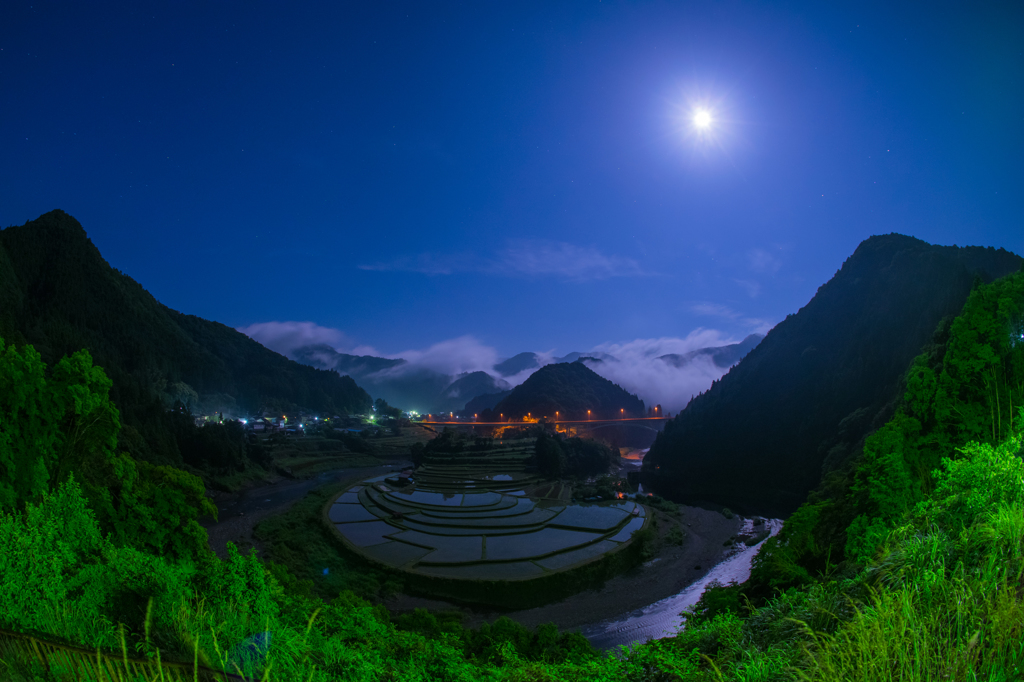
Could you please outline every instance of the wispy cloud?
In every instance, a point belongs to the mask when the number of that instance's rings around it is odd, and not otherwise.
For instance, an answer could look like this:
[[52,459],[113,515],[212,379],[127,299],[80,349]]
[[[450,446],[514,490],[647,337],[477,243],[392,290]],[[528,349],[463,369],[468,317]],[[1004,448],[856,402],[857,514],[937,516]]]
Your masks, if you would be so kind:
[[285,355],[297,347],[318,344],[325,344],[335,347],[346,344],[347,338],[340,330],[320,326],[312,322],[280,322],[275,321],[253,324],[246,327],[241,327],[237,330],[269,348]]
[[747,252],[747,258],[752,271],[759,274],[774,274],[778,272],[782,265],[782,260],[771,253],[763,249],[756,248]]
[[734,321],[740,323],[754,333],[765,334],[775,325],[766,319],[749,316],[724,305],[710,302],[699,302],[692,304],[689,308],[693,312],[701,315]]
[[737,320],[741,317],[740,313],[727,306],[719,304],[707,302],[699,302],[690,306],[690,311],[703,315],[733,320]]
[[661,404],[666,411],[676,412],[684,408],[692,397],[706,390],[729,370],[718,366],[709,357],[699,356],[684,364],[678,365],[658,359],[665,354],[682,355],[701,348],[715,347],[737,342],[716,329],[698,328],[683,338],[669,337],[636,340],[619,344],[601,344],[592,350],[604,353],[605,360],[596,363],[586,362],[589,367],[602,376],[637,394],[650,406]]
[[406,359],[407,364],[387,371],[392,372],[405,372],[410,369],[423,368],[454,376],[466,372],[485,371],[498,378],[498,373],[492,369],[499,360],[497,352],[494,348],[483,344],[473,336],[467,335],[434,344],[423,350],[413,349],[407,350],[389,357]]
[[[714,364],[710,358],[699,356],[681,365],[660,360],[661,356],[671,354],[683,355],[697,349],[735,343],[735,339],[715,329],[698,328],[686,336],[637,339],[623,343],[603,343],[585,351],[605,358],[602,362],[586,363],[598,374],[637,394],[650,405],[661,404],[667,410],[675,412],[683,408],[692,396],[705,390],[728,370]],[[275,322],[252,324],[238,329],[271,349],[286,355],[303,346],[325,344],[341,352],[404,359],[407,363],[375,373],[374,380],[394,381],[408,375],[414,377],[426,370],[446,375],[452,380],[464,372],[483,371],[513,386],[525,381],[537,368],[530,368],[512,377],[502,377],[493,368],[501,358],[495,349],[468,335],[442,341],[420,349],[411,349],[395,354],[382,354],[367,346],[354,346],[351,339],[340,330],[321,326],[311,322]],[[694,304],[694,309],[713,316],[747,323],[753,321],[724,306],[711,303]],[[552,363],[555,353],[549,351],[538,353],[540,366]]]
[[378,355],[375,348],[357,345],[340,330],[321,326],[311,322],[284,321],[286,322],[271,321],[237,328],[237,330],[270,349],[287,356],[300,347],[320,344],[327,345],[339,351],[359,355]]
[[451,256],[441,256],[429,253],[424,253],[416,255],[402,256],[391,261],[372,264],[358,265],[359,269],[370,271],[388,271],[411,272],[429,275],[450,275],[459,270],[466,269],[464,265],[459,265],[459,259]]
[[482,258],[469,255],[450,256],[430,253],[402,256],[391,261],[360,265],[360,269],[371,271],[400,271],[434,275],[448,275],[460,272],[472,272],[511,277],[555,277],[572,281],[584,281],[622,277],[640,277],[650,275],[634,259],[602,253],[597,247],[542,240],[527,240],[511,243],[492,257]]
[[761,294],[761,283],[752,280],[734,279],[733,281],[743,289],[751,299],[756,298]]
[[583,247],[561,242],[529,241],[511,245],[500,253],[495,269],[498,273],[531,276],[555,276],[573,280],[605,279],[615,277],[638,277],[647,274],[635,260],[619,256],[610,256],[602,253],[595,247]]

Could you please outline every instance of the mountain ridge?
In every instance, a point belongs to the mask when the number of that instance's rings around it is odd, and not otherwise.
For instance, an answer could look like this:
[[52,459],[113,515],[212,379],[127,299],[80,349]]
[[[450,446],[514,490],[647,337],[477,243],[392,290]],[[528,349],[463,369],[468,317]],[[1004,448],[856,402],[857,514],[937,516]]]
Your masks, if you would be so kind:
[[9,303],[0,309],[0,334],[17,344],[31,343],[48,364],[84,348],[114,381],[112,396],[129,423],[140,426],[159,405],[159,395],[172,397],[185,386],[230,410],[232,405],[244,412],[298,407],[327,412],[359,412],[370,408],[370,397],[349,377],[303,365],[270,350],[226,325],[182,313],[164,306],[137,281],[109,265],[77,220],[59,209],[24,224],[0,229],[0,300]]
[[892,234],[867,238],[805,306],[774,327],[760,344],[666,425],[644,462],[644,485],[679,500],[712,502],[765,513],[785,513],[795,508],[828,471],[836,470],[853,457],[865,435],[885,421],[907,367],[934,333],[941,320],[959,313],[976,279],[987,282],[1020,269],[1022,258],[999,248],[934,246],[910,236]]

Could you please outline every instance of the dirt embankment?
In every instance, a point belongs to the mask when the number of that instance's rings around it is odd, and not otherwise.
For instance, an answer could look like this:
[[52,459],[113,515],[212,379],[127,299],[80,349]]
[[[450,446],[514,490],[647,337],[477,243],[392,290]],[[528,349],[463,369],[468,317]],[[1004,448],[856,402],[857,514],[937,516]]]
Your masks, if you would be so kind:
[[401,594],[385,603],[393,612],[404,612],[419,608],[433,610],[462,610],[466,615],[465,626],[476,627],[504,615],[530,628],[553,621],[560,629],[570,630],[617,617],[675,594],[704,575],[728,554],[730,548],[725,544],[739,532],[742,522],[739,517],[728,519],[719,512],[696,507],[680,506],[680,515],[672,515],[656,512],[659,535],[664,538],[674,525],[680,525],[687,535],[682,545],[665,544],[655,558],[627,573],[607,581],[600,589],[583,592],[554,603],[522,611],[504,612],[469,608],[442,601]]

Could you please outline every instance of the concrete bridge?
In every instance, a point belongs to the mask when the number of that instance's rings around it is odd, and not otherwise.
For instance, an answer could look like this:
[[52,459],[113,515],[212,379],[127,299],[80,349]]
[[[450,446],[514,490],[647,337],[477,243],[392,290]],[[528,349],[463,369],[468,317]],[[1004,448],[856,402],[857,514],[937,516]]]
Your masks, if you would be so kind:
[[416,423],[432,427],[470,428],[481,427],[490,428],[513,427],[526,427],[536,425],[549,425],[560,431],[591,432],[606,428],[630,426],[642,428],[656,433],[663,430],[667,417],[640,417],[636,418],[568,420],[553,420],[545,419],[534,421],[512,421],[484,422],[467,419],[455,419],[447,421],[434,421],[426,420]]

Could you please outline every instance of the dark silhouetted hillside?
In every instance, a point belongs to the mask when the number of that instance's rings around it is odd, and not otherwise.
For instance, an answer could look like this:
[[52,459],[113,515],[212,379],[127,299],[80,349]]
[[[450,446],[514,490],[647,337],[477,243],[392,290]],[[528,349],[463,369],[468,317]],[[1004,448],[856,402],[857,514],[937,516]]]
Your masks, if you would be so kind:
[[505,418],[517,419],[531,413],[535,419],[546,416],[554,420],[556,410],[563,419],[585,419],[589,410],[593,419],[616,418],[623,414],[637,417],[645,415],[644,402],[612,382],[600,376],[580,362],[551,364],[539,369],[493,408],[493,414],[504,414]]
[[471,415],[478,415],[486,410],[492,410],[499,402],[512,393],[512,389],[495,393],[479,395],[468,401],[462,410],[464,414]]
[[494,365],[493,369],[501,375],[506,377],[515,375],[523,371],[535,369],[540,367],[542,363],[541,359],[536,353],[530,352],[523,352]]
[[453,412],[463,410],[467,402],[478,396],[497,393],[507,390],[510,385],[506,382],[495,378],[482,370],[463,374],[451,384],[442,391],[435,404],[440,411],[448,411]]
[[666,425],[644,462],[644,484],[678,500],[715,502],[762,513],[781,513],[794,510],[828,470],[838,469],[856,455],[865,435],[885,422],[900,394],[901,381],[910,363],[932,337],[941,320],[960,312],[976,278],[985,283],[1020,269],[1021,258],[1000,248],[934,246],[910,237],[894,234],[866,239],[830,281],[823,285],[805,307],[776,326],[742,361]]
[[[176,312],[159,303],[139,283],[108,265],[76,219],[57,209],[29,223],[0,230],[0,335],[15,343],[31,343],[49,364],[84,347],[113,380],[112,398],[122,412],[122,421],[143,431],[163,408],[160,401],[190,387],[204,403],[241,411],[307,409],[336,413],[351,413],[369,410],[370,398],[351,378],[295,363],[224,325]],[[145,438],[153,444],[165,439]]]

